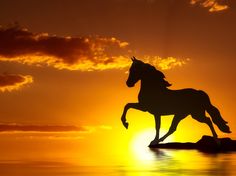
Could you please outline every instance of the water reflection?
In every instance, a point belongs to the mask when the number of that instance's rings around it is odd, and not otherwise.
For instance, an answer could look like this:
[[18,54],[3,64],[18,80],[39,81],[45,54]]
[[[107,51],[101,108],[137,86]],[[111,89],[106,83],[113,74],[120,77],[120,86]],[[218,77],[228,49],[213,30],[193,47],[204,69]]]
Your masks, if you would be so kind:
[[8,176],[17,176],[21,175],[28,176],[60,176],[101,175],[126,176],[138,176],[153,175],[166,176],[179,175],[183,176],[192,175],[213,176],[232,175],[236,175],[236,153],[229,153],[213,154],[203,153],[196,150],[150,149],[147,146],[150,140],[145,135],[137,138],[128,146],[117,146],[113,147],[104,145],[105,146],[98,145],[89,147],[84,144],[86,147],[83,148],[81,142],[76,140],[72,141],[68,140],[53,141],[48,139],[46,140],[40,140],[33,139],[29,141],[22,140],[13,140],[6,145],[2,142],[0,154],[0,167],[1,175]]
[[31,162],[17,161],[19,162],[5,161],[0,163],[1,174],[9,176],[24,175],[31,176],[36,176],[40,175],[49,176],[59,175],[64,176],[92,175],[98,175],[131,176],[156,175],[163,176],[180,175],[184,176],[191,175],[213,176],[232,175],[236,175],[235,167],[236,165],[236,153],[212,154],[208,154],[199,152],[195,150],[184,150],[154,149],[150,149],[146,148],[146,155],[149,156],[142,160],[136,157],[130,158],[129,162],[125,162],[118,164],[112,164],[113,160],[110,160],[110,163],[102,165],[86,165],[78,165],[78,163],[56,162],[49,162],[45,161],[35,162]]
[[158,175],[205,175],[235,175],[236,173],[234,169],[236,164],[236,157],[235,153],[213,154],[202,153],[196,150],[181,150],[159,149],[150,149],[145,151],[149,152],[148,156],[153,156],[146,160],[138,164],[130,166],[129,168],[125,168],[126,175],[136,175],[137,173],[141,173],[147,175],[153,175],[158,173]]
[[236,175],[236,171],[234,169],[236,166],[236,153],[228,153],[214,154],[204,153],[197,150],[185,150],[163,149],[151,149],[147,147],[148,143],[144,143],[143,141],[147,141],[146,136],[144,136],[144,139],[139,137],[134,140],[131,144],[129,152],[121,156],[127,158],[127,161],[120,164],[120,165],[113,168],[114,174],[121,175],[159,175],[163,176],[176,175],[176,174],[185,176],[186,175],[201,175],[205,176],[230,175]]

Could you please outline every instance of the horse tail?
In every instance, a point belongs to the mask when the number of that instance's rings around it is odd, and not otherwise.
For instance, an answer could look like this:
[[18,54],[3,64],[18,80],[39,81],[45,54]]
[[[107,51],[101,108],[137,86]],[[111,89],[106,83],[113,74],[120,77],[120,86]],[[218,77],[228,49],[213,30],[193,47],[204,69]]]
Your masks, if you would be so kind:
[[216,124],[219,129],[223,132],[227,133],[231,133],[229,126],[226,124],[229,123],[225,121],[222,117],[219,111],[216,107],[211,104],[209,96],[203,91],[199,91],[202,95],[204,98],[204,103],[205,101],[204,107],[208,113],[211,117],[212,120],[214,124]]

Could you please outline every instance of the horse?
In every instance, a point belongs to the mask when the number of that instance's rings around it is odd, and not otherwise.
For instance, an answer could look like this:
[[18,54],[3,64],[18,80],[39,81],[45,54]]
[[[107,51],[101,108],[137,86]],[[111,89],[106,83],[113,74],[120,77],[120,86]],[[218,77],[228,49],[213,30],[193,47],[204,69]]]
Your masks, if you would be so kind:
[[[130,59],[132,60],[132,64],[129,70],[129,75],[126,84],[129,87],[133,87],[141,79],[141,84],[140,91],[138,95],[138,102],[134,103],[127,103],[124,108],[122,115],[121,120],[125,128],[128,129],[128,123],[126,119],[126,115],[127,111],[131,108],[150,113],[154,115],[156,132],[156,136],[149,146],[154,146],[163,141],[169,136],[176,131],[178,123],[190,114],[193,118],[199,122],[207,124],[209,127],[215,140],[217,140],[217,134],[213,126],[213,122],[223,133],[231,133],[230,129],[226,121],[222,117],[219,110],[214,106],[211,103],[209,96],[203,91],[190,88],[183,89],[177,90],[172,90],[168,88],[172,84],[165,80],[165,76],[162,72],[158,70],[153,66],[149,64],[137,59],[134,57]],[[159,133],[161,122],[161,115],[174,115],[171,125],[167,133],[160,138],[159,137]],[[206,117],[206,111],[210,116],[212,118]]]

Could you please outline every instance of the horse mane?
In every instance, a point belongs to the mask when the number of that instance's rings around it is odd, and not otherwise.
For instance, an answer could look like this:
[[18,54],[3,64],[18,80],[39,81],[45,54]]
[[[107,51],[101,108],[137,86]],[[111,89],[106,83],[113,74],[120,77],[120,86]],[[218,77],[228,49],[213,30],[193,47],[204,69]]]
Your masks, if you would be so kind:
[[145,63],[145,67],[152,78],[160,84],[160,86],[166,88],[171,86],[173,84],[170,84],[167,80],[166,82],[164,73],[158,70],[153,66],[149,64]]

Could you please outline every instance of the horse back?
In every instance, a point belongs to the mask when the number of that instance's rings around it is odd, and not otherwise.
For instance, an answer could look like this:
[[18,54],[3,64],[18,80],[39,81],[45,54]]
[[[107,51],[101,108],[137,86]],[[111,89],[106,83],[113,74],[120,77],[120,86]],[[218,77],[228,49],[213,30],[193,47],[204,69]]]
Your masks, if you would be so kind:
[[159,94],[155,98],[154,94],[152,100],[148,106],[150,108],[150,112],[154,114],[159,113],[160,115],[164,115],[180,113],[189,114],[197,108],[201,108],[202,102],[202,91],[190,88],[185,88],[187,89],[172,90],[168,89],[161,94]]

